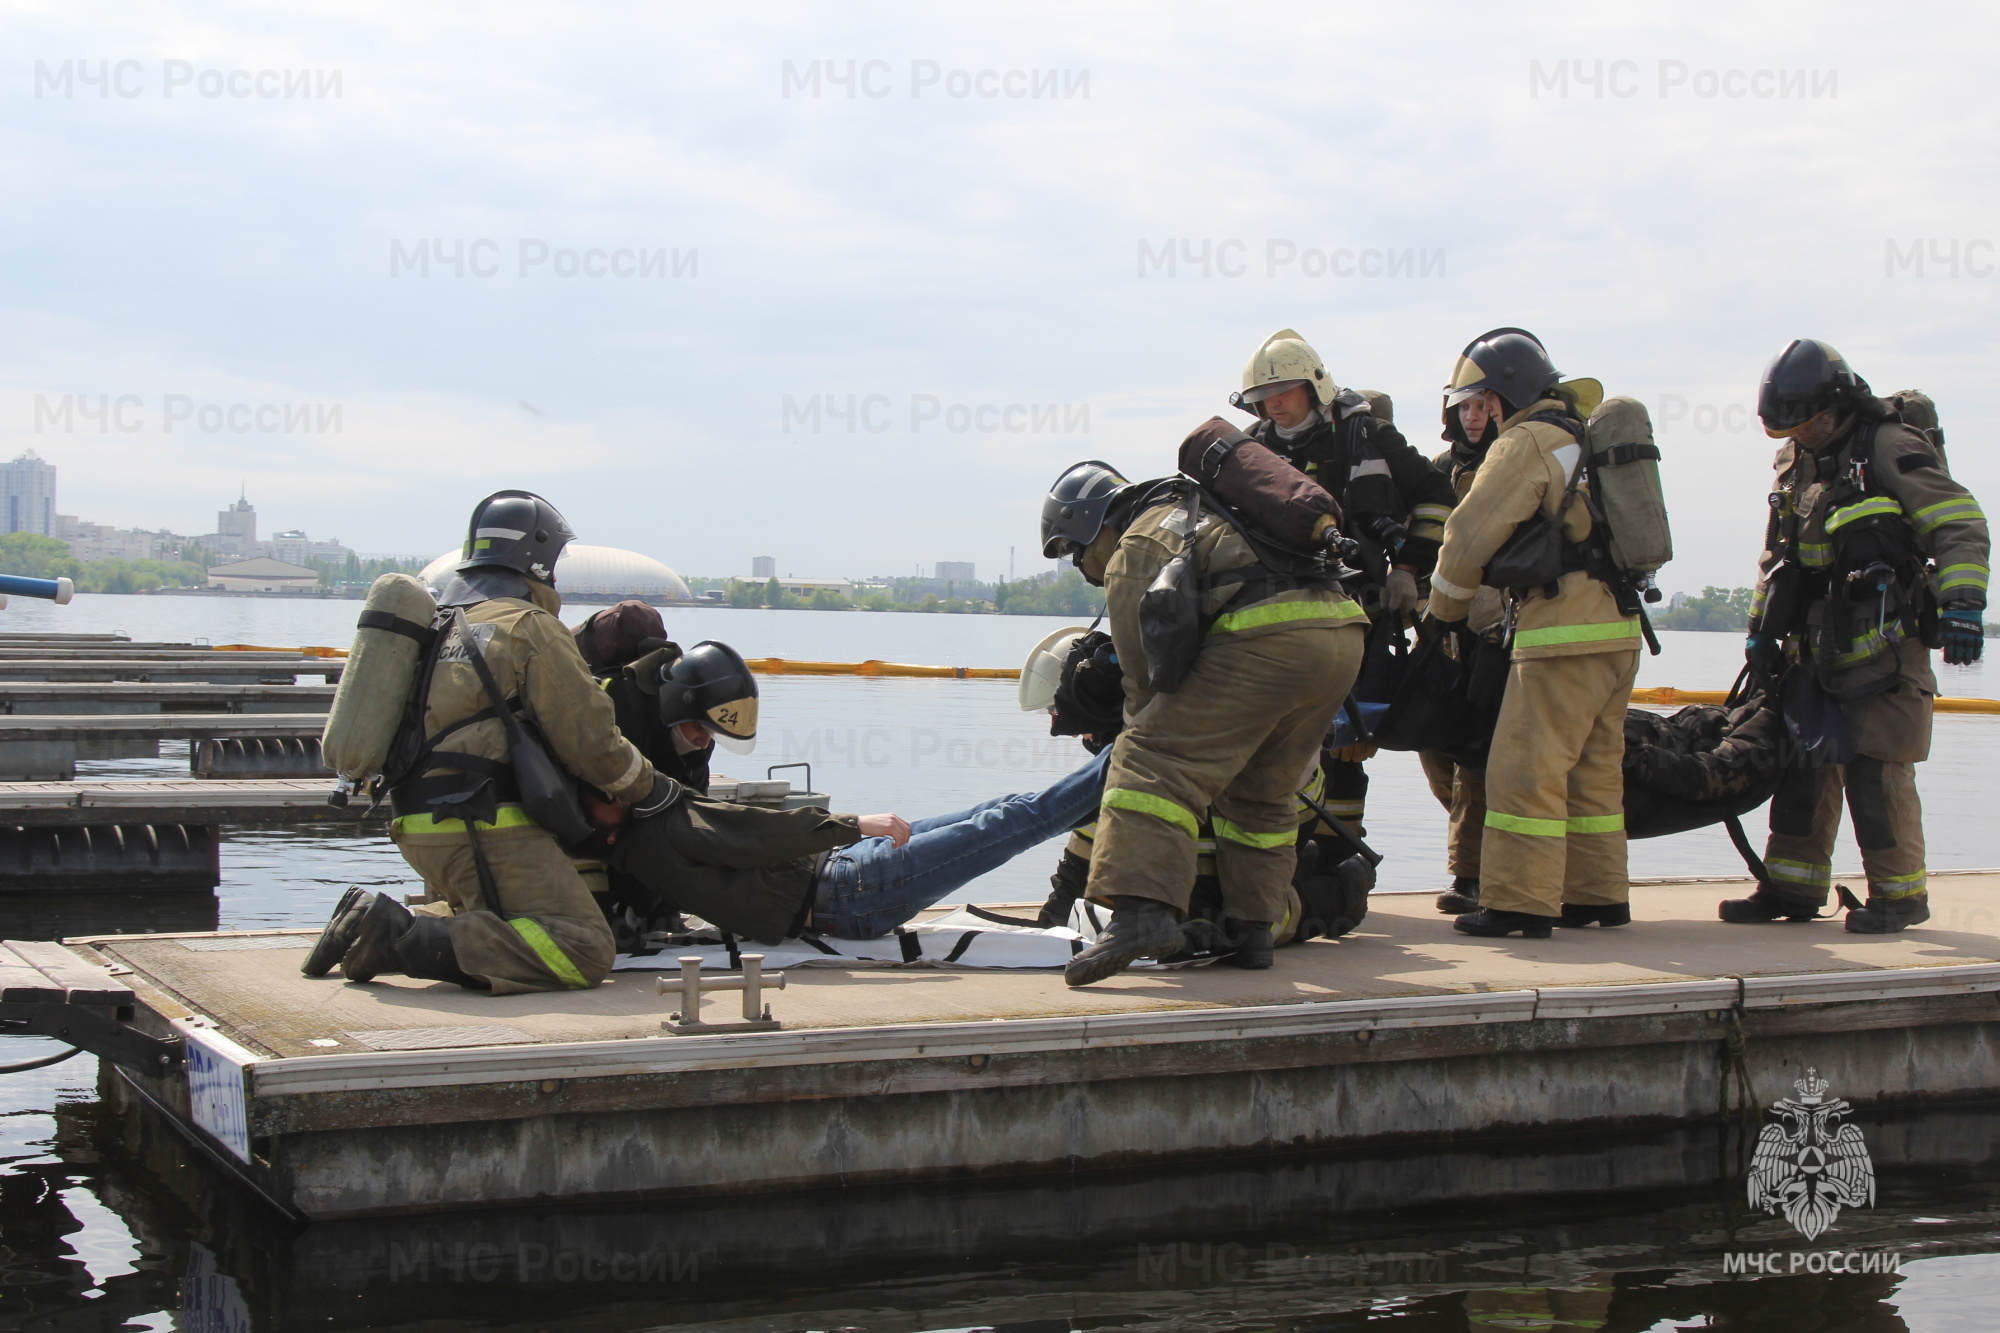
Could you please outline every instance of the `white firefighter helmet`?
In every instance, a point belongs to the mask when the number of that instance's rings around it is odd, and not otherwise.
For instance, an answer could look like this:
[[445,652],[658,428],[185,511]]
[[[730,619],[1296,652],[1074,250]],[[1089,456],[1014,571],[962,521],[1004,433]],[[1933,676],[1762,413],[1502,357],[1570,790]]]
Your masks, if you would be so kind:
[[1030,651],[1022,669],[1019,686],[1019,703],[1022,712],[1045,712],[1052,706],[1062,679],[1063,669],[1072,645],[1089,630],[1085,627],[1069,626],[1051,633]]
[[1261,401],[1300,384],[1312,386],[1320,405],[1332,402],[1339,389],[1316,351],[1294,330],[1287,328],[1272,334],[1253,354],[1244,368],[1241,390],[1230,396],[1230,405],[1262,416]]

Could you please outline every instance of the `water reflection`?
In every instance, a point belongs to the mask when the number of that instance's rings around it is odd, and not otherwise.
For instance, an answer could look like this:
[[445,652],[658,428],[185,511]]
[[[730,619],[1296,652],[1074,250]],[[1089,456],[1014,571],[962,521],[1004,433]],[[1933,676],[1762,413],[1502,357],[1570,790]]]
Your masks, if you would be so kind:
[[1768,1330],[1983,1328],[1984,1300],[1927,1293],[1925,1321],[1907,1324],[1897,1308],[1931,1261],[2000,1247],[2000,1148],[1990,1107],[1867,1119],[1880,1173],[1877,1206],[1848,1214],[1814,1250],[1900,1256],[1902,1273],[1731,1275],[1728,1255],[1804,1250],[1797,1233],[1743,1203],[1741,1144],[1710,1128],[1370,1157],[1321,1157],[1002,1184],[847,1190],[736,1200],[680,1198],[630,1206],[358,1220],[293,1227],[188,1160],[184,1143],[155,1118],[114,1124],[86,1105],[62,1112],[61,1148],[77,1177],[49,1171],[0,1198],[15,1265],[46,1285],[43,1309],[81,1301],[89,1284],[57,1254],[77,1226],[62,1202],[82,1172],[132,1230],[142,1257],[125,1291],[140,1304],[160,1287],[144,1274],[176,1274],[181,1327],[594,1329],[627,1327],[731,1329],[1176,1329],[1647,1330],[1680,1325]]

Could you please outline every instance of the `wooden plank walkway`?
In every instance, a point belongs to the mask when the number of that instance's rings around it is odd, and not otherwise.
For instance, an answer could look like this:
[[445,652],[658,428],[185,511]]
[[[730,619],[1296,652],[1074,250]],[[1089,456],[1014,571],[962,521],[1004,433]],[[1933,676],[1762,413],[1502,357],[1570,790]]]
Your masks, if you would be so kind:
[[173,682],[146,683],[136,682],[18,681],[0,680],[0,712],[21,713],[20,704],[99,704],[170,711],[240,711],[248,707],[270,708],[279,705],[286,711],[323,713],[329,709],[338,687],[327,684],[286,685]]
[[202,681],[263,680],[315,675],[331,683],[338,680],[345,668],[345,658],[248,658],[235,654],[217,654],[213,659],[131,660],[98,657],[67,659],[40,658],[0,660],[0,680],[99,681],[124,680],[153,681]]
[[323,713],[169,713],[58,715],[16,715],[0,717],[0,741],[66,741],[108,739],[173,740],[230,738],[318,737],[326,726],[327,714]]
[[[249,824],[358,823],[363,819],[367,804],[359,800],[342,809],[325,803],[333,784],[328,780],[220,780],[219,779],[121,780],[53,782],[0,782],[0,824],[31,826],[103,824]],[[387,819],[386,804],[376,818]]]

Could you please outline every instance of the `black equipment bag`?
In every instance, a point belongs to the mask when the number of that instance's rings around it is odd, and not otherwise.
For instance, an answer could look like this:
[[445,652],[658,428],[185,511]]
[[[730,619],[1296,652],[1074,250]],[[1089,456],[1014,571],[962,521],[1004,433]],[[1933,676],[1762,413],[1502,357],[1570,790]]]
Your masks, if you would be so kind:
[[[1419,641],[1383,720],[1374,729],[1374,742],[1383,750],[1438,750],[1471,767],[1483,766],[1504,692],[1508,653],[1505,646],[1489,642],[1460,624],[1436,629],[1427,638],[1420,628]],[[1457,656],[1443,651],[1449,643]]]
[[1354,700],[1366,703],[1389,703],[1394,700],[1409,669],[1411,652],[1405,632],[1390,616],[1381,616],[1370,626],[1365,643],[1363,660],[1352,691]]

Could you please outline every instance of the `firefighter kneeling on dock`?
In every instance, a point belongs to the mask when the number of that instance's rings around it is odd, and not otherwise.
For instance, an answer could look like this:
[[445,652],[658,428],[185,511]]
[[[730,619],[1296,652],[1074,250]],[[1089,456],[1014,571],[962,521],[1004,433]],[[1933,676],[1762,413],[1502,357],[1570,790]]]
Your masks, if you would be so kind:
[[[1047,558],[1071,557],[1089,582],[1105,587],[1111,634],[1123,670],[1125,724],[1112,749],[1086,896],[1113,909],[1105,931],[1064,970],[1067,983],[1076,987],[1109,978],[1140,958],[1170,955],[1184,945],[1181,926],[1197,874],[1197,832],[1212,818],[1225,917],[1238,948],[1230,961],[1251,968],[1272,966],[1272,927],[1286,907],[1295,866],[1296,792],[1319,757],[1319,745],[1359,670],[1366,616],[1333,578],[1302,577],[1274,568],[1188,477],[1134,485],[1101,461],[1065,470],[1044,502],[1042,549]],[[1223,455],[1245,444],[1243,434],[1217,420],[1206,427]]]
[[535,821],[524,807],[512,743],[483,678],[489,676],[520,721],[531,726],[551,757],[576,777],[641,812],[668,804],[678,793],[616,729],[613,709],[557,615],[561,603],[552,578],[556,559],[575,533],[549,502],[526,492],[503,490],[474,510],[460,566],[438,600],[439,623],[430,677],[418,683],[422,748],[402,779],[391,787],[393,839],[434,899],[413,913],[388,895],[351,888],[341,901],[302,970],[321,977],[337,966],[353,982],[390,972],[506,993],[585,988],[601,982],[615,960],[612,931],[554,832]]

